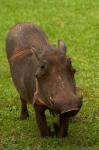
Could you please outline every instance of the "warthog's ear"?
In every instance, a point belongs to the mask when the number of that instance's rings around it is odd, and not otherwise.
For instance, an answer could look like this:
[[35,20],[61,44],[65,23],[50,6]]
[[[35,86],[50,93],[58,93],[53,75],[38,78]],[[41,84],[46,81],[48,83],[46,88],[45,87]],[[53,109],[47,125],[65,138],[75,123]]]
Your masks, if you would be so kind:
[[64,42],[65,41],[59,40],[58,41],[58,45],[59,49],[61,49],[64,53],[65,55],[67,51],[67,48]]

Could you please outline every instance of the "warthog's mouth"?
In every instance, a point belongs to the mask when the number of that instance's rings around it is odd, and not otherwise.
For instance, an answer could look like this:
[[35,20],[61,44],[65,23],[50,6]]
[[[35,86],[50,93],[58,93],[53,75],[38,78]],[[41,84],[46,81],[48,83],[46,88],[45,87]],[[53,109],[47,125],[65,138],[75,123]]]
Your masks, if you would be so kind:
[[60,113],[63,114],[67,116],[68,117],[74,116],[75,115],[79,112],[80,108],[73,108],[69,110],[65,110]]

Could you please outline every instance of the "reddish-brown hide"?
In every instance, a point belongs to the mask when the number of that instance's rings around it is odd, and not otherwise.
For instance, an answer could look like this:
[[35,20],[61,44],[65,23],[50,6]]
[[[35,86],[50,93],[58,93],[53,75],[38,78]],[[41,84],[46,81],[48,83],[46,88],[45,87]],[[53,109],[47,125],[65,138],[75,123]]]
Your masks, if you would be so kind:
[[40,130],[41,136],[48,136],[52,135],[51,131],[47,124],[45,114],[45,110],[48,109],[55,112],[55,113],[59,114],[59,124],[54,124],[55,132],[58,137],[63,137],[67,135],[69,121],[69,117],[76,115],[80,109],[82,104],[82,100],[81,97],[77,96],[76,91],[76,86],[74,77],[75,71],[73,67],[70,59],[66,55],[67,50],[64,41],[58,41],[58,47],[53,47],[48,41],[47,37],[39,28],[35,26],[30,23],[22,23],[24,24],[19,24],[12,28],[8,34],[6,42],[6,50],[11,72],[12,78],[16,88],[18,91],[20,96],[22,108],[20,118],[25,119],[29,116],[27,108],[27,102],[33,104],[35,111],[37,123]]

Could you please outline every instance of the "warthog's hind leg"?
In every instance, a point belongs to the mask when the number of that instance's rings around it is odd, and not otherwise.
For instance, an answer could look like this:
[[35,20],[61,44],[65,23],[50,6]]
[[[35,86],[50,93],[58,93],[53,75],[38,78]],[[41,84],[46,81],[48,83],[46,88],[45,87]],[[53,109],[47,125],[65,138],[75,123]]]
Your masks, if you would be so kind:
[[20,97],[21,101],[21,110],[20,119],[22,120],[26,120],[29,116],[27,106],[27,101]]

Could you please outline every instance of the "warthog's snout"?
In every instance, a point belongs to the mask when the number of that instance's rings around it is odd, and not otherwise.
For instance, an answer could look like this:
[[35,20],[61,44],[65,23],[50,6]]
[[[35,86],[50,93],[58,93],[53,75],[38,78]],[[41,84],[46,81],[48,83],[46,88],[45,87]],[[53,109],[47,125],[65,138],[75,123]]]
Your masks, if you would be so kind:
[[59,104],[59,101],[57,101],[55,105],[55,109],[58,113],[63,114],[64,114],[69,117],[76,115],[79,111],[82,105],[82,96],[80,97],[76,96],[74,99],[70,99],[66,100],[65,99],[63,100],[61,99]]

